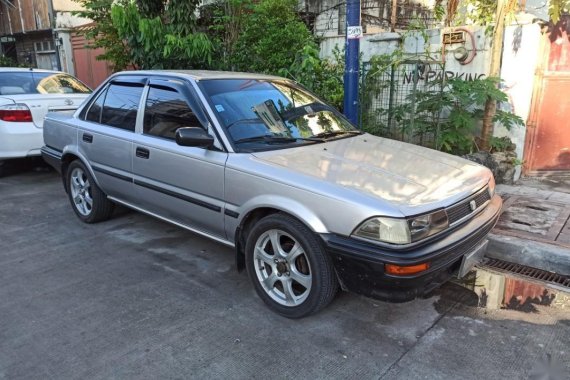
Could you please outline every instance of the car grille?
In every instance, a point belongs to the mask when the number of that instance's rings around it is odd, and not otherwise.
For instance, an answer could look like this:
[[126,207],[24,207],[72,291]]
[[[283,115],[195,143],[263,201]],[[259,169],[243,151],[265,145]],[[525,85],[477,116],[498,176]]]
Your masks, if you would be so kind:
[[[452,247],[450,247],[442,251],[437,260],[433,262],[433,267],[441,266],[456,260],[466,254],[471,252],[481,241],[483,241],[495,225],[495,222],[492,222],[478,230],[472,235],[468,237],[460,243]],[[497,215],[494,220],[498,219]]]
[[470,203],[473,199],[476,203],[476,210],[480,208],[483,204],[491,199],[487,186],[482,191],[463,200],[445,209],[448,216],[448,220],[450,225],[452,225],[462,219],[474,212],[470,207]]

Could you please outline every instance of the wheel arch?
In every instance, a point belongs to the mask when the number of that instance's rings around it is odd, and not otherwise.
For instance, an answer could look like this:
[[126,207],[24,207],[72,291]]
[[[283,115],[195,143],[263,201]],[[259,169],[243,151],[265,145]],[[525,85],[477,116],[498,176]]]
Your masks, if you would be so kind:
[[259,220],[271,214],[280,213],[286,214],[298,220],[315,233],[324,233],[328,232],[327,228],[320,218],[312,211],[302,204],[296,201],[282,197],[268,196],[264,196],[264,198],[271,198],[262,200],[258,199],[253,206],[254,200],[247,203],[253,205],[249,207],[243,207],[247,210],[242,212],[234,236],[236,251],[236,263],[238,271],[242,271],[245,267],[245,243],[251,229]]
[[61,161],[62,161],[61,165],[61,169],[62,179],[65,191],[68,192],[67,179],[67,170],[69,166],[72,162],[79,159],[89,172],[91,176],[99,187],[99,184],[92,168],[88,163],[87,159],[83,155],[76,151],[71,149],[65,149],[62,156]]

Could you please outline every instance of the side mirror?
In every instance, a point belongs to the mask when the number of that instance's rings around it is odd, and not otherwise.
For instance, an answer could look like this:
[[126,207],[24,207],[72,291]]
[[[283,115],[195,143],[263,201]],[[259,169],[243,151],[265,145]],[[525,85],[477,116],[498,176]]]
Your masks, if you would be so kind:
[[177,129],[175,137],[176,143],[181,146],[203,147],[206,148],[212,147],[214,143],[214,138],[208,134],[205,130],[199,127],[185,127]]

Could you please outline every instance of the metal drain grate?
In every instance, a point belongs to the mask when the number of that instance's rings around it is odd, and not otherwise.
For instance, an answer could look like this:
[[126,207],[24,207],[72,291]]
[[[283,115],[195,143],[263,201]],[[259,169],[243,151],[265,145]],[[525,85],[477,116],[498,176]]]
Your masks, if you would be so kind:
[[492,268],[512,273],[555,284],[565,287],[570,288],[570,277],[522,265],[491,258],[487,260],[484,264]]

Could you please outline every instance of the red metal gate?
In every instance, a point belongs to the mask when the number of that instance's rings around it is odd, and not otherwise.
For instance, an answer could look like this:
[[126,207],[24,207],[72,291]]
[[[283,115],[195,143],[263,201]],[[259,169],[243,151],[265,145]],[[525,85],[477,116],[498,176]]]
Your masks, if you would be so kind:
[[[72,42],[73,54],[76,77],[94,89],[106,79],[112,72],[110,63],[106,61],[100,61],[95,58],[105,51],[102,49],[89,49],[84,46],[89,43],[82,34],[73,34],[71,42]],[[88,25],[83,27],[90,27]]]
[[563,174],[570,173],[570,35],[565,29],[565,25],[570,22],[569,17],[559,23],[551,32],[544,37],[544,61],[537,71],[537,76],[533,98],[533,104],[528,124],[525,152],[525,175]]

